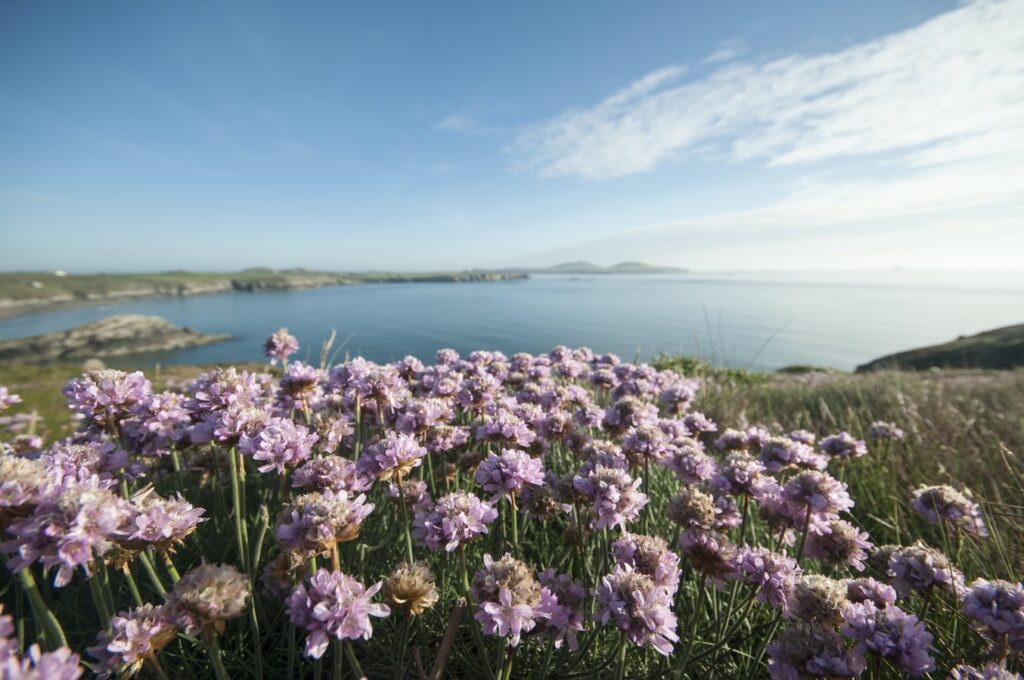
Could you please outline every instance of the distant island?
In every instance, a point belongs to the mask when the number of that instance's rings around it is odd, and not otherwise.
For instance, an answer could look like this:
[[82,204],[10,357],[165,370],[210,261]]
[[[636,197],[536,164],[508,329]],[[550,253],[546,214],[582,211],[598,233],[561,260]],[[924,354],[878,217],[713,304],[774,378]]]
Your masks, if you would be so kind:
[[627,262],[606,266],[585,262],[569,262],[545,268],[476,269],[450,272],[321,272],[297,268],[281,270],[254,268],[232,273],[197,272],[181,270],[152,273],[98,274],[68,274],[64,272],[18,272],[0,273],[0,319],[36,312],[144,298],[177,297],[216,293],[243,292],[290,291],[332,286],[374,283],[477,283],[528,279],[530,274],[634,274],[679,273],[687,270],[668,267],[659,267],[637,262]]
[[936,368],[960,368],[1009,369],[1024,366],[1024,324],[995,329],[970,336],[962,336],[949,342],[887,355],[857,367],[856,372],[860,373],[888,369],[911,370],[924,370]]

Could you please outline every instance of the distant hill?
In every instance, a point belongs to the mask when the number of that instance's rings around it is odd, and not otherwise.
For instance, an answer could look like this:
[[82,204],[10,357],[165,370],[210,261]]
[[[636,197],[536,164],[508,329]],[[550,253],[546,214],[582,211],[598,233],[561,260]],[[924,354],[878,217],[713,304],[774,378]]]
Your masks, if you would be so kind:
[[1006,369],[1024,366],[1024,324],[995,329],[970,336],[962,336],[949,342],[887,355],[857,367],[856,372],[864,372],[886,369],[922,370],[934,368],[967,368]]
[[685,273],[689,270],[682,268],[657,266],[639,262],[623,262],[609,266],[599,265],[585,261],[574,261],[558,264],[545,268],[531,268],[500,270],[501,271],[514,271],[526,273],[597,274],[642,274],[665,273]]

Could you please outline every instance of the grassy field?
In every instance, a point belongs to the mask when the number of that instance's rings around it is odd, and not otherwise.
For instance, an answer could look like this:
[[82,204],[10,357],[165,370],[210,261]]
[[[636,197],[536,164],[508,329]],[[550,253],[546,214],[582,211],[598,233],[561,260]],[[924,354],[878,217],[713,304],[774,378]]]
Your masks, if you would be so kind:
[[[861,439],[875,420],[893,421],[907,433],[903,442],[872,448],[869,455],[829,470],[846,483],[856,503],[850,521],[870,534],[874,544],[909,544],[921,539],[951,555],[969,582],[975,577],[1019,579],[1024,570],[1024,469],[1017,455],[1024,450],[1024,371],[934,371],[923,373],[880,372],[855,375],[805,369],[770,375],[715,369],[685,358],[662,357],[654,363],[660,368],[674,368],[703,381],[693,406],[724,427],[763,425],[778,433],[804,428],[820,436],[844,430]],[[301,659],[302,632],[296,643],[279,602],[260,595],[249,618],[231,622],[220,645],[229,677],[349,677],[354,663],[369,677],[428,677],[435,660],[445,657],[444,677],[612,678],[695,677],[722,678],[764,676],[765,646],[785,623],[771,607],[757,604],[738,582],[719,590],[705,587],[687,566],[675,601],[680,641],[669,658],[625,643],[611,629],[587,623],[578,653],[554,648],[542,638],[527,638],[516,648],[505,648],[502,640],[481,636],[470,611],[459,620],[459,599],[467,597],[455,555],[426,551],[417,544],[416,557],[427,561],[438,578],[439,604],[417,619],[374,619],[374,638],[353,643],[352,658],[333,647],[322,663]],[[498,557],[505,546],[537,569],[555,565],[591,587],[607,568],[608,532],[589,535],[584,551],[565,544],[565,522],[528,520],[517,529],[504,503],[494,532],[465,550],[471,580],[486,551]],[[942,678],[954,664],[967,660],[979,666],[990,656],[988,644],[959,609],[958,599],[937,594],[900,599],[900,606],[923,618],[935,637],[931,648],[938,668],[930,677]],[[377,489],[370,494],[378,508],[364,526],[360,541],[342,544],[337,558],[347,571],[369,585],[388,573],[402,556],[404,514]],[[209,509],[210,519],[173,558],[183,572],[203,558],[242,564],[234,545],[237,525],[232,523],[226,481],[185,486],[188,499]],[[79,370],[73,366],[29,367],[0,366],[0,383],[24,398],[17,411],[38,410],[47,438],[54,439],[72,431],[59,388]],[[909,506],[914,488],[939,483],[972,489],[992,535],[985,539],[957,533],[956,542],[942,527],[928,524]],[[49,596],[74,650],[91,644],[97,625],[88,594],[77,575],[74,584]],[[666,469],[653,465],[639,472],[652,506],[633,530],[669,538],[678,532],[663,511],[679,484]],[[248,536],[255,536],[262,525],[253,508],[269,505],[271,526],[261,564],[273,555],[273,522],[279,502],[275,484],[261,485],[266,476],[252,471],[241,502],[248,503]],[[170,677],[207,676],[212,672],[197,640],[183,638],[161,651],[163,668]],[[151,376],[156,388],[179,387],[202,367],[173,367]],[[767,528],[752,514],[749,526],[730,530],[733,540],[767,541]],[[871,665],[864,676],[902,677],[894,660]],[[135,571],[145,602],[161,600],[139,568]],[[565,450],[555,449],[546,463],[559,472],[568,464]],[[805,568],[839,578],[852,572],[804,563]],[[125,585],[112,586],[119,603],[128,599]],[[9,588],[0,589],[9,612],[15,603]],[[371,425],[360,434],[369,441],[382,433]],[[473,488],[465,471],[451,484]],[[165,495],[176,486],[168,477],[161,482]],[[428,477],[432,491],[440,482],[437,475]],[[446,648],[445,636],[451,629],[454,643]],[[142,673],[159,674],[147,664]],[[1008,664],[1020,663],[1011,652]]]

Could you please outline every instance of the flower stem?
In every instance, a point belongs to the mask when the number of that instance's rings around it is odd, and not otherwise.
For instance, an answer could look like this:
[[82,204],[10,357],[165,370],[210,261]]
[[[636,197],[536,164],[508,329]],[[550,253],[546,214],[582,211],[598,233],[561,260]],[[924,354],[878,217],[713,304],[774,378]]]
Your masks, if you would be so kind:
[[361,679],[366,677],[362,670],[351,644],[348,640],[344,640],[342,644],[346,655],[357,677]]
[[406,503],[403,482],[401,475],[396,475],[396,482],[399,492],[399,503],[401,512],[406,548],[407,558],[410,566],[414,564],[414,553],[410,530],[410,525],[408,517],[408,511]]
[[52,649],[67,645],[66,637],[56,617],[45,603],[29,566],[25,568],[18,572],[22,587],[28,596],[33,615],[41,628],[45,638],[46,646]]
[[245,546],[245,535],[243,530],[238,462],[236,453],[233,448],[228,454],[231,480],[232,508],[238,552],[244,571],[249,574],[249,556]]
[[223,664],[223,660],[216,633],[204,637],[207,650],[212,662],[217,680],[230,680],[230,676],[227,673]]

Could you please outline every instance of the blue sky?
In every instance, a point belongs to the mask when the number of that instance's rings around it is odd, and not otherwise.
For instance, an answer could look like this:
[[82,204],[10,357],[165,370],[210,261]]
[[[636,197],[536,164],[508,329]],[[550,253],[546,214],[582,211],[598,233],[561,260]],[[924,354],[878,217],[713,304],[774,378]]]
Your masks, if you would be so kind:
[[178,268],[225,270],[250,266],[416,270],[634,259],[701,269],[1020,268],[1024,247],[1024,0],[965,3],[917,1],[683,3],[679,2],[273,2],[234,0],[44,2],[4,0],[0,13],[0,268],[127,271]]

